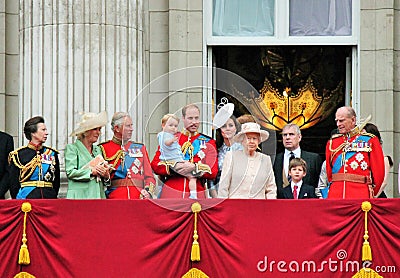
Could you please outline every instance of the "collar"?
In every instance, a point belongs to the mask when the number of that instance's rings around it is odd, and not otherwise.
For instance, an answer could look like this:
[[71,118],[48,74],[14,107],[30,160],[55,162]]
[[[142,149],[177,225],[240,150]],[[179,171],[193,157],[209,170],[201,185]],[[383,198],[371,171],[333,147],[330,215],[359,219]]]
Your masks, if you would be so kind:
[[33,144],[31,141],[29,142],[27,147],[36,151],[41,150],[43,146],[41,145],[43,144],[36,144],[38,145]]
[[184,129],[182,132],[182,134],[189,137],[190,136],[195,136],[199,133],[197,131],[194,133],[189,132],[188,130]]
[[113,136],[112,141],[113,142],[119,145],[122,145],[122,139],[116,138],[118,137]]
[[354,128],[348,133],[347,134],[348,137],[352,137],[359,134],[361,131],[359,127],[357,126]]
[[297,184],[292,181],[291,180],[291,184],[292,192],[294,190],[294,186],[297,185],[298,187],[298,193],[303,183],[302,179],[301,182],[300,180]]
[[287,157],[290,157],[290,153],[293,152],[296,158],[297,157],[301,157],[301,149],[299,146],[298,148],[292,151],[290,151],[286,149],[285,150],[285,154],[283,154]]

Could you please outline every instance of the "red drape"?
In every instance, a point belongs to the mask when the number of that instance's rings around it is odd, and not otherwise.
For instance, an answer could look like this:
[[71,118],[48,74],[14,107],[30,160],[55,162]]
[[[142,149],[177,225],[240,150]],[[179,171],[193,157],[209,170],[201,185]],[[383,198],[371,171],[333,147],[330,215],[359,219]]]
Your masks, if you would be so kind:
[[[22,270],[39,277],[180,277],[192,267],[198,268],[211,277],[351,277],[361,266],[361,253],[364,231],[364,213],[361,209],[361,200],[200,200],[202,208],[198,218],[198,228],[201,262],[190,262],[190,254],[193,237],[193,226],[194,218],[191,208],[192,200],[30,200],[33,210],[27,214],[27,243],[32,264],[25,266],[18,265],[18,255],[22,238],[23,214],[20,200],[0,201],[0,277],[12,277]],[[373,268],[385,277],[399,277],[398,261],[400,257],[400,203],[398,199],[371,199],[372,209],[368,215],[369,240],[372,250]]]

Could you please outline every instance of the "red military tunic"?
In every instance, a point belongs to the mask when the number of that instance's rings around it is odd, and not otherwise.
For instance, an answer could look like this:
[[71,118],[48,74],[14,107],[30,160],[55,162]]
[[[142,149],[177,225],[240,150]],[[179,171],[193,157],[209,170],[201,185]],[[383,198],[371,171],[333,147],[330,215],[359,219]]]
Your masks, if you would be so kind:
[[369,198],[377,194],[383,181],[385,173],[384,160],[383,152],[378,138],[371,134],[359,132],[357,126],[353,131],[348,134],[339,134],[335,135],[327,142],[326,149],[326,169],[328,180],[331,184],[329,189],[328,198],[334,199],[355,198]]
[[114,138],[112,140],[99,144],[105,160],[115,168],[111,173],[111,185],[106,192],[109,199],[137,199],[142,198],[141,193],[141,189],[147,189],[152,196],[155,188],[155,181],[146,148],[143,144],[130,141],[122,147],[118,139]]
[[[197,194],[198,198],[205,198],[205,193],[204,184],[206,179],[214,180],[218,171],[217,153],[215,140],[205,135],[198,133],[191,135],[187,130],[178,135],[180,136],[178,142],[182,149],[184,155],[184,159],[193,162],[196,166],[196,173],[202,174],[200,178],[197,178]],[[160,151],[159,147],[151,163],[154,172],[164,180],[164,184],[160,198],[189,198],[189,179],[170,171],[170,166],[175,164],[172,162],[164,161],[160,161]]]

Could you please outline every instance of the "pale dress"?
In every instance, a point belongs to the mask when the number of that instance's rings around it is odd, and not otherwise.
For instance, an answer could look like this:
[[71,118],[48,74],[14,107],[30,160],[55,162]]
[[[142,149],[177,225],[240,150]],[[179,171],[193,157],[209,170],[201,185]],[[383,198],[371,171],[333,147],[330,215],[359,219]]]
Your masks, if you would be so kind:
[[276,199],[277,195],[277,189],[271,160],[269,156],[259,152],[258,151],[254,157],[249,156],[243,151],[232,151],[227,153],[224,160],[220,182],[219,184],[218,197],[221,198],[252,199]]

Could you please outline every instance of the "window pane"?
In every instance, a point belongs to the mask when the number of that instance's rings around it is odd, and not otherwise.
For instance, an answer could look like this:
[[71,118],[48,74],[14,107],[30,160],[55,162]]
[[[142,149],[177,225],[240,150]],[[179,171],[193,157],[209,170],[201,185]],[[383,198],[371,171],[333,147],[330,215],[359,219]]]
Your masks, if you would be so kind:
[[213,35],[218,36],[274,36],[274,8],[275,0],[213,0]]
[[[213,52],[217,68],[232,72],[244,78],[250,85],[240,82],[235,78],[229,78],[217,71],[215,78],[215,82],[217,89],[215,103],[220,103],[220,98],[225,97],[235,105],[234,113],[236,117],[249,113],[255,117],[260,125],[270,130],[281,131],[284,125],[288,123],[297,123],[302,129],[302,149],[324,155],[326,143],[330,135],[330,131],[336,128],[335,120],[335,112],[337,108],[345,104],[346,65],[348,57],[351,57],[352,46],[280,46],[223,46],[213,47]],[[277,152],[281,152],[283,148],[282,144],[278,144]],[[266,144],[274,144],[275,140],[269,139]],[[277,142],[281,142],[281,135],[278,134]],[[273,132],[269,132],[272,137]]]
[[290,0],[290,36],[352,36],[352,25],[351,27],[352,19],[351,17],[352,13],[352,5],[351,0]]

